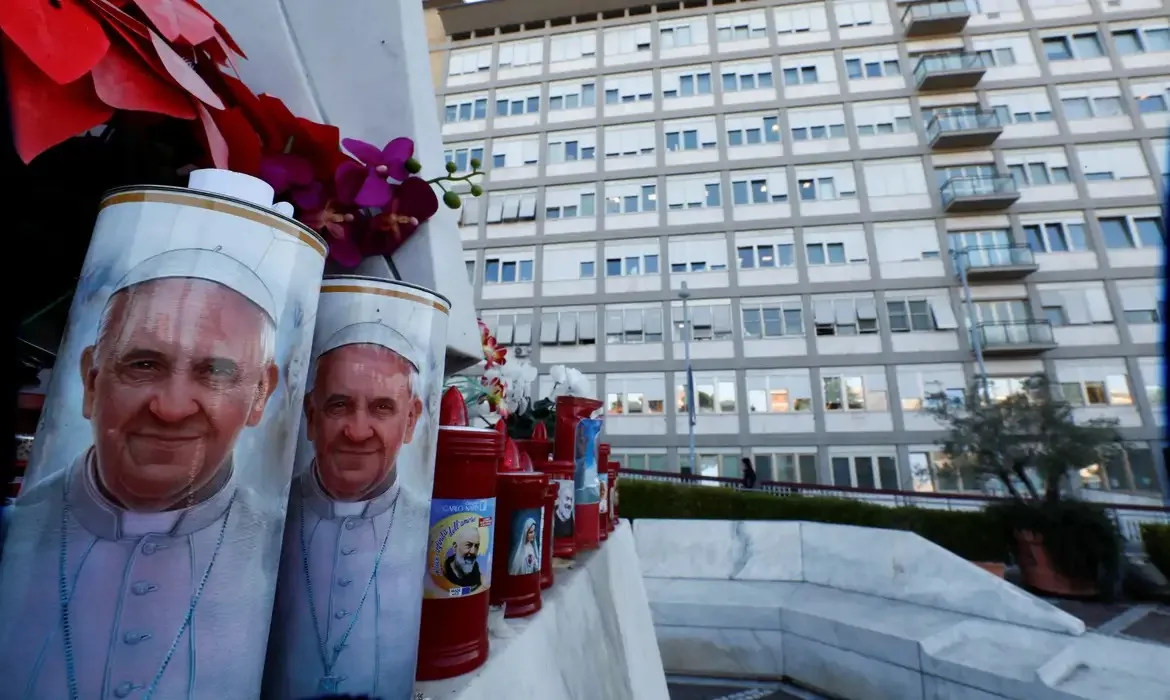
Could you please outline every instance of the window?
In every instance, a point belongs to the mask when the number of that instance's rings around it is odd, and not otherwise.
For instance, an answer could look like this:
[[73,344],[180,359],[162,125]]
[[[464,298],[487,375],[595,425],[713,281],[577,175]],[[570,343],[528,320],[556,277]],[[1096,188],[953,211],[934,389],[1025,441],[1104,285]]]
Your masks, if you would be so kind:
[[800,300],[761,304],[760,305],[741,303],[741,314],[743,337],[750,340],[767,338],[800,337],[804,335],[803,311]]
[[661,343],[663,339],[663,314],[661,308],[611,309],[605,311],[606,337],[606,344],[628,344]]
[[762,11],[716,15],[715,19],[717,35],[717,40],[722,43],[766,37],[766,14]]
[[845,58],[846,73],[849,80],[862,80],[876,78],[902,76],[899,61],[895,58],[871,60],[864,58]]
[[790,243],[781,243],[779,244],[761,244],[738,246],[737,253],[739,269],[767,268],[780,267],[795,267],[794,244]]
[[509,223],[535,220],[536,196],[531,193],[514,193],[501,192],[488,195],[488,201],[486,221],[488,224],[497,223]]
[[1073,34],[1069,36],[1062,35],[1042,38],[1042,44],[1048,61],[1056,61],[1097,58],[1105,55],[1100,38],[1096,31]]
[[1131,325],[1147,325],[1160,323],[1163,319],[1160,284],[1156,281],[1132,280],[1124,280],[1117,283],[1118,290],[1126,321]]
[[759,454],[753,455],[755,469],[761,480],[782,483],[819,484],[817,461],[817,455],[810,453],[800,454]]
[[507,346],[529,346],[532,342],[532,330],[533,314],[526,312],[495,312],[493,313],[484,313],[481,318],[491,331],[499,344]]
[[711,94],[711,77],[709,71],[677,73],[664,72],[661,76],[662,84],[662,95],[664,99]]
[[1133,404],[1132,397],[1127,374],[1106,374],[1097,379],[1080,379],[1073,381],[1060,380],[1060,391],[1062,398],[1072,406],[1128,406]]
[[707,26],[705,19],[698,21],[689,21],[682,23],[676,23],[668,25],[662,22],[659,23],[659,45],[661,49],[681,48],[707,43]]
[[975,51],[982,61],[984,66],[988,68],[997,67],[1009,67],[1017,64],[1016,58],[1012,47],[1001,47],[999,48],[981,50]]
[[659,415],[665,413],[665,378],[661,375],[654,377],[631,375],[608,375],[606,379],[606,409],[609,414],[640,415],[646,414]]
[[476,264],[474,260],[466,260],[465,263],[466,270],[469,282],[473,284],[475,283],[475,264]]
[[776,372],[764,375],[749,372],[746,380],[748,395],[748,408],[750,413],[804,413],[812,411],[811,386],[807,369]]
[[845,28],[852,27],[864,27],[874,25],[889,25],[888,12],[884,3],[862,0],[858,1],[848,0],[838,0],[834,5],[834,13],[839,27]]
[[[595,201],[596,193],[589,191],[582,192],[580,187],[571,187],[567,188],[549,188],[546,192],[546,209],[545,216],[546,220],[586,217],[594,217],[596,213]],[[592,189],[591,185],[586,189]]]
[[874,334],[878,332],[878,325],[876,305],[873,297],[860,297],[856,298],[830,299],[813,299],[813,317],[816,336],[852,336],[860,334]]
[[[822,374],[822,385],[826,411],[889,411],[886,389],[884,389],[885,384],[870,377],[847,374]],[[869,381],[883,388],[866,388]]]
[[[827,21],[824,3],[810,3],[810,4],[782,6],[778,7],[774,10],[775,27],[778,34],[783,35],[807,35],[813,32],[827,32]],[[786,36],[783,41],[793,41],[793,36]]]
[[[688,312],[690,317],[691,341],[731,340],[732,336],[732,320],[730,303],[717,305],[688,305]],[[683,316],[683,310],[680,306],[672,307],[672,317],[673,337],[675,342],[681,342],[687,326]]]
[[1041,285],[1040,300],[1046,318],[1053,326],[1086,325],[1097,323],[1114,323],[1112,311],[1102,283],[1082,284],[1065,285]]
[[[694,373],[694,390],[697,414],[728,414],[737,412],[736,382],[734,374],[722,375],[703,375],[699,373]],[[684,415],[688,412],[685,378],[684,383],[676,385],[677,408],[679,415]]]
[[[1007,167],[1009,174],[1013,179],[1017,187],[1022,188],[1032,186],[1041,186],[1055,184],[1066,184],[1071,182],[1069,171],[1066,165],[1058,165],[1052,166],[1044,162],[1025,162],[1023,163],[1009,163]],[[1016,160],[1009,155],[1008,160]]]
[[548,163],[552,164],[583,161],[593,161],[596,157],[595,137],[591,134],[585,136],[572,138],[549,134],[548,153]]
[[649,74],[639,74],[637,75],[615,76],[607,77],[605,83],[605,101],[606,105],[626,104],[649,101],[653,101],[653,77]]
[[956,408],[962,408],[965,402],[965,387],[966,382],[961,365],[906,365],[896,368],[902,411],[913,413],[921,412],[945,402]]
[[484,148],[480,146],[474,147],[455,147],[444,152],[445,162],[452,162],[456,164],[457,172],[461,172],[470,169],[471,165],[471,161],[478,161],[482,166],[484,153]]
[[1127,216],[1125,217],[1102,217],[1099,221],[1106,248],[1111,249],[1158,248],[1164,247],[1165,235],[1160,218],[1153,216]]
[[484,284],[527,282],[533,281],[533,259],[503,260],[499,258],[487,258],[485,262]]
[[959,468],[953,467],[944,452],[910,452],[910,469],[915,491],[924,492],[959,492],[980,490],[980,477],[972,467]]
[[[899,133],[914,133],[914,127],[909,103],[904,101],[880,103],[858,103],[853,106],[854,114],[858,135],[863,137]],[[924,119],[929,120],[924,113]]]
[[496,91],[496,103],[495,116],[500,117],[517,116],[525,114],[539,114],[541,99],[539,93],[539,88],[535,88],[536,95],[530,94],[534,88],[527,88],[522,90],[508,92]]
[[830,460],[834,486],[848,488],[897,490],[899,485],[895,456],[832,456]]
[[604,33],[604,51],[606,56],[612,56],[626,54],[644,53],[648,57],[651,50],[651,29],[649,24],[607,29]]
[[1154,466],[1153,458],[1150,450],[1143,447],[1128,446],[1110,457],[1105,465],[1094,465],[1079,470],[1083,487],[1089,489],[1103,489],[1113,491],[1138,491],[1160,493],[1160,489]]
[[[733,203],[740,206],[744,205],[774,203],[786,202],[788,198],[785,191],[786,187],[781,173],[749,179],[733,179],[732,184]],[[732,178],[738,178],[734,173]]]
[[787,67],[782,70],[784,84],[790,86],[815,84],[819,82],[817,65],[809,66]]
[[1073,86],[1063,86],[1057,89],[1061,99],[1062,108],[1067,119],[1071,120],[1125,116],[1119,85],[1114,83]]
[[596,88],[593,82],[576,84],[570,83],[555,83],[549,85],[549,99],[548,108],[550,112],[575,109],[595,106],[596,100]]
[[540,343],[545,346],[568,345],[594,345],[596,341],[596,313],[592,311],[569,311],[549,312],[541,313]]
[[614,158],[654,154],[657,137],[654,125],[650,124],[629,125],[608,127],[605,130],[605,158]]
[[700,122],[669,122],[665,124],[665,145],[668,152],[715,149],[717,147],[716,128],[714,120],[705,120]]
[[1046,91],[1042,89],[1028,89],[1030,90],[993,92],[988,95],[988,100],[1000,120],[1004,125],[1013,124],[1021,124],[1053,121],[1052,108]]
[[1146,114],[1159,113],[1168,111],[1167,97],[1160,94],[1150,93],[1136,97],[1139,114]]
[[572,61],[596,56],[596,34],[591,31],[553,36],[550,40],[550,64]]
[[667,184],[668,208],[672,211],[721,207],[721,186],[718,175],[668,177]]
[[445,123],[453,123],[485,119],[487,110],[487,98],[476,98],[453,102],[448,102],[445,107]]
[[1087,245],[1084,222],[1045,222],[1044,223],[1024,224],[1022,227],[1028,247],[1035,253],[1054,253],[1087,250]]
[[539,160],[539,140],[536,136],[511,139],[497,139],[493,141],[492,166],[496,168],[523,167],[537,164]]
[[774,116],[755,116],[735,117],[728,115],[725,119],[728,146],[732,147],[765,143],[779,143],[781,139],[781,129],[778,118]]
[[448,68],[448,77],[481,73],[490,72],[492,51],[491,46],[486,47],[469,49],[451,52]]
[[651,212],[656,211],[656,202],[657,198],[656,185],[652,184],[643,185],[611,182],[607,185],[606,208],[605,212],[607,216],[613,215]]
[[806,261],[809,266],[814,266],[840,264],[848,264],[844,243],[807,243],[806,248]]
[[591,279],[596,277],[596,266],[595,261],[581,261],[579,265],[579,279]]
[[774,88],[773,74],[769,63],[754,63],[752,64],[724,64],[722,68],[721,81],[723,92],[736,92],[760,89],[770,89]]
[[931,332],[939,330],[953,330],[958,328],[957,320],[947,298],[910,298],[887,298],[886,302],[890,331],[895,333],[918,332]]
[[806,109],[789,110],[789,124],[793,141],[812,141],[833,139],[846,137],[843,108],[838,107],[830,108]]
[[624,453],[617,455],[612,455],[610,459],[623,462],[623,469],[636,471],[669,472],[667,455],[663,454],[646,454]]
[[645,254],[643,255],[630,255],[606,258],[606,277],[620,276],[651,275],[659,274],[659,254]]
[[835,177],[820,177],[816,178],[798,179],[798,190],[802,201],[824,201],[855,198],[856,194],[854,190],[839,191]]
[[1112,32],[1117,51],[1121,55],[1131,55],[1149,52],[1170,51],[1170,28],[1160,27],[1151,28],[1116,30]]

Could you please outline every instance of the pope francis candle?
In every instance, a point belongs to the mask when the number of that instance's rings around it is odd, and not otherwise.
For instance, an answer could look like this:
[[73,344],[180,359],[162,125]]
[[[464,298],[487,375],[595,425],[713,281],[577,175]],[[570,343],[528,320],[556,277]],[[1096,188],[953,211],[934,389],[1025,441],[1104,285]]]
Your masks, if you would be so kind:
[[447,301],[431,292],[400,283],[356,277],[328,277],[323,284],[308,391],[304,400],[303,454],[307,463],[292,481],[264,696],[278,700],[312,697],[328,693],[365,694],[387,700],[410,700],[413,688],[438,422],[437,415],[445,354]]
[[287,489],[293,460],[295,415],[285,410],[302,402],[304,372],[288,370],[305,364],[326,247],[310,230],[269,210],[271,193],[252,203],[182,188],[139,188],[105,196],[56,363],[25,486],[11,514],[0,569],[0,698],[190,700],[256,697],[259,692]]

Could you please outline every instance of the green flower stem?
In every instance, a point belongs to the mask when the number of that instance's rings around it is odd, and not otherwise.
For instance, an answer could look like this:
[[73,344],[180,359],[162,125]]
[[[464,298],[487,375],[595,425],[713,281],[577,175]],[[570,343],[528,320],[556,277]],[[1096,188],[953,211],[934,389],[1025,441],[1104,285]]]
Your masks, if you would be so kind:
[[452,183],[459,182],[466,182],[470,181],[472,177],[485,174],[484,172],[476,170],[463,176],[455,177],[448,175],[441,176],[427,181],[428,184],[437,185],[445,192],[447,191],[442,182],[448,182]]

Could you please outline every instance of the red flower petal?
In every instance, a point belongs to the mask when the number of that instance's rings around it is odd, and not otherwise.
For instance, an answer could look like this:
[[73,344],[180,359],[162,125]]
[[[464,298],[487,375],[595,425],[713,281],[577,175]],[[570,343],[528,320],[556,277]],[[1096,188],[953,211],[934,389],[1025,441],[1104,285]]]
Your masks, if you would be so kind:
[[256,176],[260,173],[261,152],[261,139],[240,108],[234,107],[212,113],[212,116],[228,146],[230,170]]
[[0,5],[0,29],[30,62],[54,81],[63,85],[73,82],[85,75],[98,63],[108,50],[110,43],[99,21],[76,0],[60,0],[59,7],[55,7],[45,0],[1,0]]
[[410,177],[399,186],[394,200],[398,203],[397,211],[401,214],[416,218],[421,222],[430,219],[437,211],[439,207],[439,202],[434,190],[430,184],[418,177]]
[[97,97],[107,105],[116,109],[157,113],[183,119],[194,119],[196,114],[188,95],[172,83],[162,78],[141,61],[130,48],[123,44],[115,43],[91,72]]
[[196,102],[194,104],[197,110],[206,140],[207,149],[211,156],[214,167],[220,169],[230,169],[230,150],[228,144],[216,124],[210,113],[203,104]]
[[166,39],[172,43],[182,40],[193,46],[212,40],[216,37],[215,20],[200,8],[193,7],[184,0],[132,0],[135,4]]
[[83,78],[64,85],[58,84],[36,66],[14,42],[0,35],[0,46],[7,83],[9,108],[16,151],[26,164],[47,149],[106,122],[115,111],[101,102],[94,92],[92,80]]
[[224,104],[220,98],[183,58],[176,53],[156,32],[149,32],[151,43],[163,66],[173,79],[189,93],[204,103],[216,109],[224,109]]

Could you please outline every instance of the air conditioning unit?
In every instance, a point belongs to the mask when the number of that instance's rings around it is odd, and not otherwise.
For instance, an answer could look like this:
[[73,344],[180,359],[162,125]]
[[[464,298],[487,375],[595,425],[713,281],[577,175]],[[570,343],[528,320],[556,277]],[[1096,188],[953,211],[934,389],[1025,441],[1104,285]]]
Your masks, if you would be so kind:
[[515,357],[520,358],[526,358],[530,356],[531,352],[531,347],[527,346],[516,346],[511,349]]

